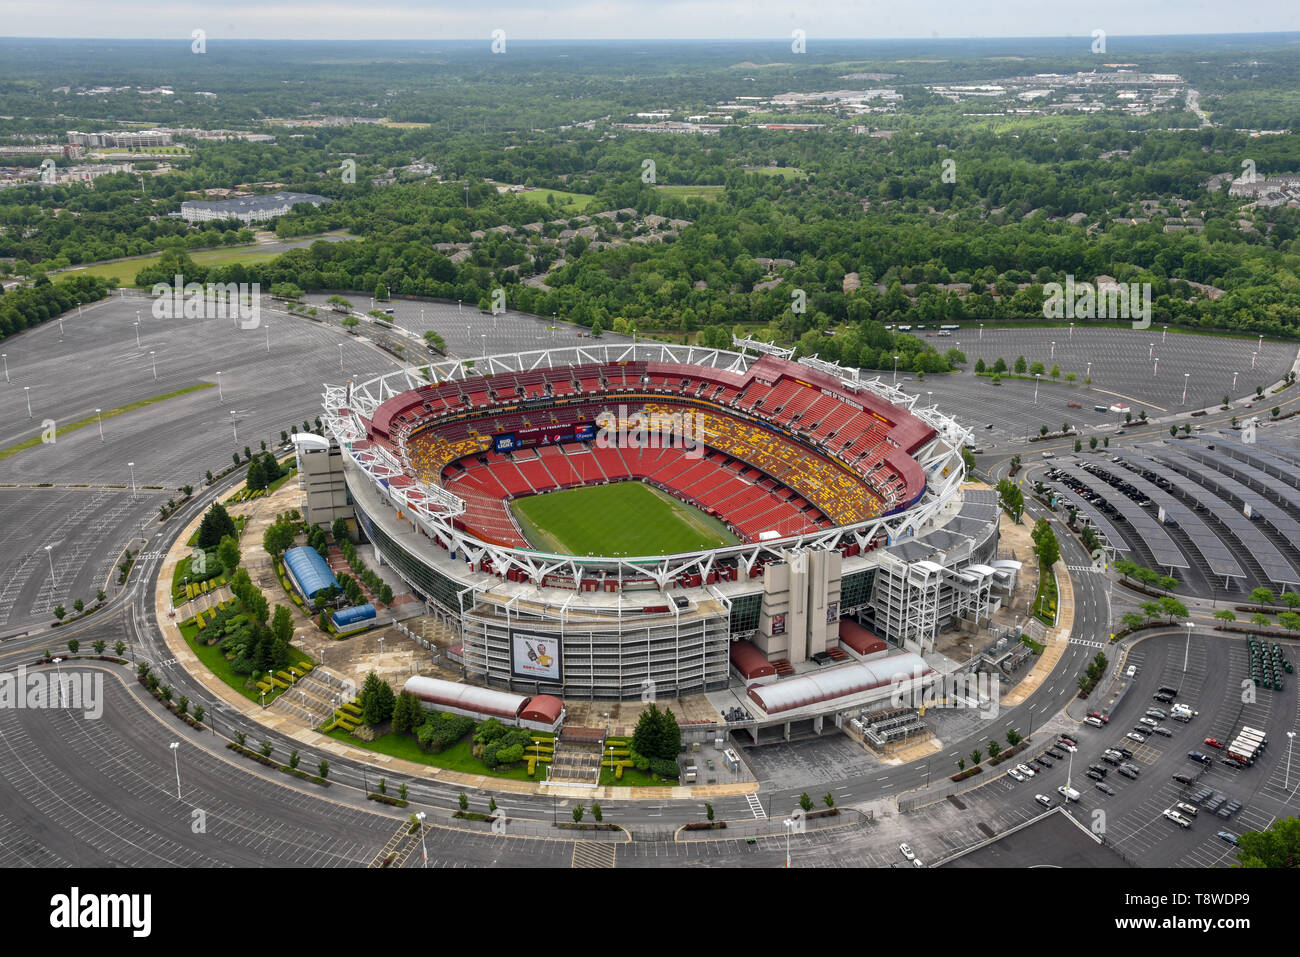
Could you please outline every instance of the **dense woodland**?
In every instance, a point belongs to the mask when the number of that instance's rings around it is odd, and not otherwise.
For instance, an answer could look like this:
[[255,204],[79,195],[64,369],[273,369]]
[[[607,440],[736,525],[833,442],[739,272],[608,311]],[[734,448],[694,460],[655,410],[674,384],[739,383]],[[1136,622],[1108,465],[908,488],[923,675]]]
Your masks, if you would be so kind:
[[[834,47],[796,67],[771,51],[703,44],[689,57],[591,45],[573,56],[544,44],[520,44],[509,58],[471,49],[313,45],[268,59],[252,44],[214,45],[208,56],[132,56],[131,43],[70,63],[76,45],[4,40],[7,53],[33,70],[0,98],[0,140],[17,135],[109,128],[116,120],[275,131],[277,143],[181,142],[192,149],[164,176],[115,174],[84,185],[0,189],[0,271],[31,278],[71,265],[166,249],[172,253],[160,267],[120,276],[123,282],[149,283],[183,270],[188,280],[294,282],[304,290],[391,288],[394,294],[482,301],[501,286],[510,307],[601,328],[706,335],[741,325],[849,364],[879,367],[901,347],[881,324],[1042,319],[1043,283],[1106,277],[1153,284],[1153,321],[1284,335],[1300,333],[1300,209],[1251,209],[1208,184],[1253,162],[1261,175],[1300,171],[1300,52],[1275,37],[1228,41],[1149,40],[1150,49],[1123,51],[1144,70],[1179,72],[1197,87],[1215,125],[1204,127],[1179,107],[1135,117],[1114,113],[981,117],[922,88],[920,82],[980,83],[1007,75],[1006,41],[969,42],[941,63],[901,63],[907,44]],[[617,128],[640,109],[703,110],[733,96],[844,88],[849,70],[881,71],[905,97],[899,111],[856,121],[895,131],[889,138],[856,134],[838,113],[813,116],[827,128],[809,134],[758,129],[743,119],[717,136],[656,135]],[[185,250],[250,240],[237,226],[193,228],[168,215],[201,189],[271,181],[334,199],[320,208],[301,207],[273,225],[285,239],[345,228],[357,239],[292,251],[267,264],[199,267],[180,256]],[[1034,41],[1016,74],[1087,69],[1092,61],[1055,41]],[[330,114],[383,116],[430,126],[263,127],[262,118]],[[172,98],[120,93],[90,98],[51,90],[93,83],[173,85]],[[25,327],[37,313],[30,288],[0,298],[4,335]],[[691,223],[656,242],[631,241],[651,214]],[[948,361],[927,349],[911,346],[910,368],[941,370]],[[547,200],[542,193],[500,194],[490,180],[566,191]],[[436,176],[412,177],[399,169],[418,160],[436,166]],[[1181,216],[1203,220],[1203,231],[1164,229]],[[357,161],[356,183],[344,183],[338,171],[345,158]],[[578,217],[604,210],[635,210],[612,221]],[[433,247],[439,243],[469,250],[461,263]],[[721,186],[704,197],[661,187]],[[594,224],[597,239],[560,233]],[[655,163],[656,182],[641,179],[646,159]],[[791,309],[795,289],[806,295],[806,310]],[[517,232],[470,237],[500,225]],[[1258,125],[1288,133],[1252,137]],[[775,165],[790,175],[746,171]],[[794,261],[769,270],[758,259]]]

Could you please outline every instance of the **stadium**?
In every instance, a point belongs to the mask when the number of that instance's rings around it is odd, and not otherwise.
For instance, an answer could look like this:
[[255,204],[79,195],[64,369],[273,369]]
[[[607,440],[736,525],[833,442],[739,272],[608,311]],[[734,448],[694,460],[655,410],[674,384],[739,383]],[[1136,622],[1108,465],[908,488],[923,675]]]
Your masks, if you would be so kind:
[[[830,662],[864,662],[900,649],[924,655],[944,628],[986,621],[1014,583],[1017,562],[997,560],[997,499],[992,491],[966,488],[961,447],[970,436],[956,421],[874,377],[750,340],[736,340],[735,351],[657,344],[588,345],[438,362],[325,389],[323,415],[329,439],[299,457],[308,485],[309,520],[314,501],[354,517],[362,534],[460,640],[451,651],[469,679],[520,693],[607,699],[702,692],[727,687],[730,680],[768,684]],[[869,676],[843,684],[849,693],[877,686]]]

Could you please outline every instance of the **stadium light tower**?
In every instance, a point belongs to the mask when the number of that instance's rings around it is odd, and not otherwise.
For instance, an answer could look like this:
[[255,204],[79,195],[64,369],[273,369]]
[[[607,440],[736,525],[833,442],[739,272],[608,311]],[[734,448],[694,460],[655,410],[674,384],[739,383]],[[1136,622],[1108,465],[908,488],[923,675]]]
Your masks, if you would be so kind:
[[893,382],[896,387],[897,384],[897,366],[899,358],[898,354],[893,356],[894,361],[894,365]]

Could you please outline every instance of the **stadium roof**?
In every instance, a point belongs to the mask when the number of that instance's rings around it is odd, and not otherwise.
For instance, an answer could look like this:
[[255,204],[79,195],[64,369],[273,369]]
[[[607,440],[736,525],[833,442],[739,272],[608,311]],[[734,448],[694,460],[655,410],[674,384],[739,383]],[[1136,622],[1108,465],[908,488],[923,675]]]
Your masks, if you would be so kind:
[[299,546],[285,551],[284,560],[286,567],[304,595],[308,599],[312,598],[319,592],[330,587],[339,587],[338,581],[323,559],[315,549],[307,546]]
[[186,201],[182,203],[182,209],[206,209],[218,212],[225,212],[233,215],[243,212],[265,211],[303,203],[318,205],[333,201],[327,197],[319,195],[294,192],[278,192],[259,196],[239,197],[214,201]]
[[909,652],[880,660],[852,664],[816,672],[766,685],[752,685],[747,694],[769,715],[775,714],[867,691],[889,685],[895,678],[904,679],[919,678],[933,671],[919,655]]

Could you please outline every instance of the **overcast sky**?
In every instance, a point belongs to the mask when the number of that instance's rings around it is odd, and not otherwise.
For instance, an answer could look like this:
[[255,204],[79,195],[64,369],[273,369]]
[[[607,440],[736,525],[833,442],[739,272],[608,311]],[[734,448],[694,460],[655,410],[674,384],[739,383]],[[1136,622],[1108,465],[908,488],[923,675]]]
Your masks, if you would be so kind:
[[1037,37],[1088,36],[1097,28],[1112,36],[1162,34],[1244,33],[1300,30],[1300,4],[1295,0],[1255,0],[1239,3],[1205,0],[817,0],[524,0],[488,0],[481,2],[426,0],[133,0],[0,0],[0,35],[34,37],[188,38],[194,29],[203,28],[209,38],[334,39],[478,39],[500,28],[508,39],[627,38],[789,39],[792,29],[804,29],[810,49],[818,38]]

